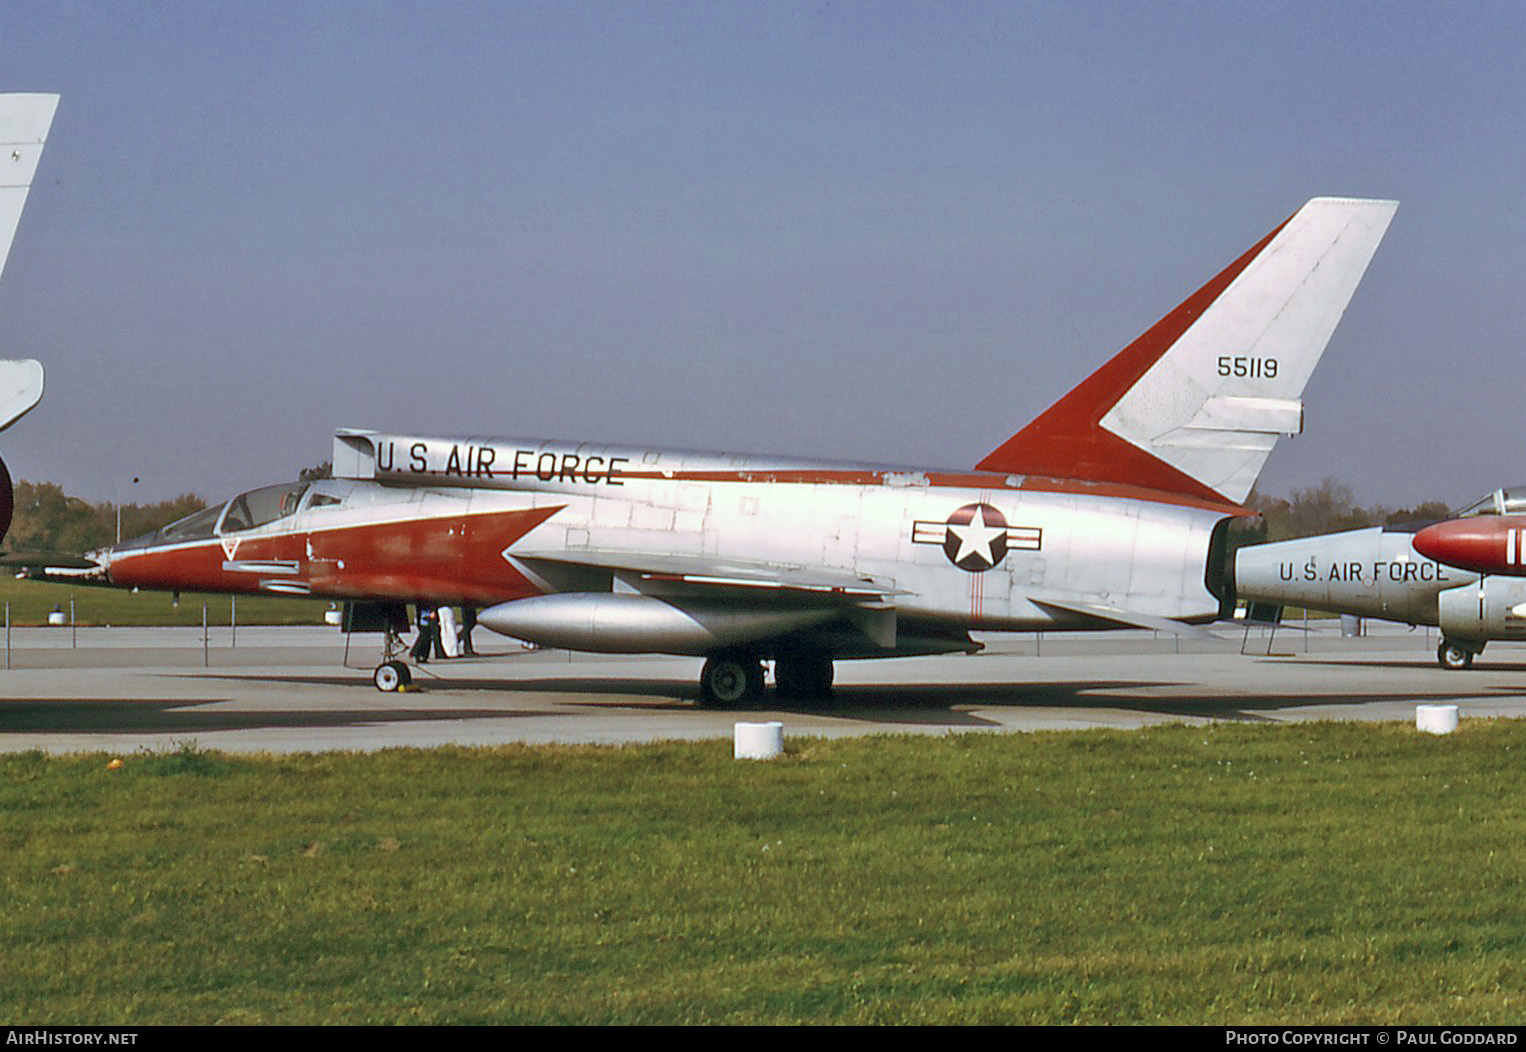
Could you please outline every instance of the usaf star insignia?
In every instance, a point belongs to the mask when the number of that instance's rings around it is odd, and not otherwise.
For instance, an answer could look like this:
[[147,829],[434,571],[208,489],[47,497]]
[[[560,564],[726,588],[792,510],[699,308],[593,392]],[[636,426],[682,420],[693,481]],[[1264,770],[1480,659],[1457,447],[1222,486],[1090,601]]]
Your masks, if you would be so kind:
[[1002,513],[989,503],[967,504],[954,511],[945,522],[915,521],[913,528],[912,542],[941,545],[948,560],[963,571],[980,573],[999,565],[1009,550],[1041,550],[1041,529],[1034,527],[1011,527]]

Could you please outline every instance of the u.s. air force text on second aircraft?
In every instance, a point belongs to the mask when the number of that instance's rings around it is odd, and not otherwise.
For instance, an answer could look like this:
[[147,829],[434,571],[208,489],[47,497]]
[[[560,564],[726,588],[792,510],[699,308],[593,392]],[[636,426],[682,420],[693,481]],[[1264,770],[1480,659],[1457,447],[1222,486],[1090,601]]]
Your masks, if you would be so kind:
[[1279,575],[1282,581],[1302,580],[1307,582],[1330,581],[1357,583],[1370,580],[1375,583],[1381,578],[1397,583],[1420,581],[1446,582],[1454,578],[1448,576],[1447,568],[1435,562],[1400,559],[1372,561],[1370,575],[1363,572],[1367,564],[1359,561],[1332,563],[1322,570],[1312,558],[1300,568],[1293,562],[1279,562]]

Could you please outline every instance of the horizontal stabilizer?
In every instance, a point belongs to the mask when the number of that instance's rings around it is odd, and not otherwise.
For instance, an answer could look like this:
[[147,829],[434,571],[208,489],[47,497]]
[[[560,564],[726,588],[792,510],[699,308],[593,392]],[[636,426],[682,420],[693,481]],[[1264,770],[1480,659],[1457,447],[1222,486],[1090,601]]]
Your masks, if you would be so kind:
[[0,360],[0,431],[5,430],[36,406],[43,395],[44,383],[44,371],[40,362],[32,359],[17,360]]
[[1222,638],[1200,628],[1167,618],[1109,607],[1066,600],[1050,599],[1029,599],[1038,606],[1081,615],[1103,621],[1126,626],[1164,632],[1180,636],[1208,641],[1222,642]]

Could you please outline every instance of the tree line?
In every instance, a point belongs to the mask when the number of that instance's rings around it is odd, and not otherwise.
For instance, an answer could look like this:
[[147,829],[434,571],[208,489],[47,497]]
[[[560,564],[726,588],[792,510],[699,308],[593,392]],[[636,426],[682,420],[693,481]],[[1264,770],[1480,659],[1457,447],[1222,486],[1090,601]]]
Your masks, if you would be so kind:
[[[23,479],[14,486],[14,519],[5,540],[5,548],[11,551],[80,553],[114,543],[118,536],[117,505],[111,502],[94,503],[65,494],[60,486],[50,483],[33,483]],[[195,493],[186,493],[172,499],[149,504],[121,504],[120,537],[125,540],[149,533],[206,507],[209,502]],[[331,462],[326,461],[300,470],[299,481],[309,482],[332,477]]]
[[1410,507],[1396,509],[1382,504],[1358,505],[1351,487],[1328,476],[1318,485],[1294,491],[1288,498],[1271,497],[1253,489],[1245,504],[1262,512],[1260,519],[1238,521],[1231,530],[1237,545],[1276,541],[1373,526],[1389,526],[1446,519],[1452,512],[1442,501],[1426,501]]
[[[67,495],[60,486],[50,483],[33,483],[22,479],[14,487],[14,518],[4,543],[8,550],[78,553],[114,543],[117,536],[117,505],[110,502],[95,503]],[[201,509],[208,503],[197,494],[187,493],[172,499],[150,504],[121,504],[121,536],[125,540],[149,532]]]

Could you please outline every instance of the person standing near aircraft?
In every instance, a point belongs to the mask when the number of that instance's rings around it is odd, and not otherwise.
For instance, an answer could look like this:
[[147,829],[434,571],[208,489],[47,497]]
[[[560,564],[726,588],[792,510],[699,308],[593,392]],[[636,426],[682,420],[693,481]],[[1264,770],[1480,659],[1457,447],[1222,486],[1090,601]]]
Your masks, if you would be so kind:
[[423,664],[429,661],[431,650],[439,657],[443,657],[443,649],[440,644],[438,619],[435,607],[429,603],[420,601],[417,605],[417,618],[418,634],[410,655],[416,663]]
[[460,650],[461,656],[477,656],[472,641],[472,632],[477,624],[477,608],[470,604],[463,604],[460,634]]

